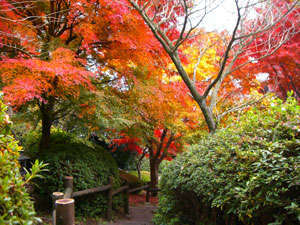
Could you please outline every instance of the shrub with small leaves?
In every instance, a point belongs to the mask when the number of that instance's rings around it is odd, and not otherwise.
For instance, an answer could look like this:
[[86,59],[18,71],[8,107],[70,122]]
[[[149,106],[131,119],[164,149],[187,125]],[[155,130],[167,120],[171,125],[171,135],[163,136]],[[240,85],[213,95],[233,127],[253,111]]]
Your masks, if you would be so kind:
[[240,117],[235,117],[235,124],[223,129],[219,129],[214,135],[209,135],[197,145],[190,146],[188,150],[171,162],[163,170],[161,181],[161,191],[159,206],[154,220],[156,225],[181,225],[185,224],[194,225],[208,225],[219,224],[232,225],[243,224],[247,225],[258,224],[263,225],[300,224],[300,128],[300,107],[294,98],[289,97],[286,102],[276,99],[271,101],[269,105],[262,105],[253,108]]
[[31,180],[39,175],[38,174],[45,165],[36,161],[32,168],[31,172],[27,172],[24,179],[22,177],[20,173],[20,166],[18,162],[20,147],[17,142],[10,133],[10,127],[11,123],[6,113],[7,107],[3,103],[0,94],[0,224],[7,225],[17,224],[20,225],[28,225],[38,223],[38,219],[35,215],[34,207],[29,195],[26,191],[25,185]]

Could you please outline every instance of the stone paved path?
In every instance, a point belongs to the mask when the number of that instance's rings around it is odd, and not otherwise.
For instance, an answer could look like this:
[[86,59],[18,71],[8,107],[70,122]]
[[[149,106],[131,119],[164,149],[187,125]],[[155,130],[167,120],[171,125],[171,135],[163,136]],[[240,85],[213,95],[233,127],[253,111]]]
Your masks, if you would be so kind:
[[156,208],[157,207],[148,203],[144,203],[146,204],[135,206],[131,206],[130,209],[130,214],[128,219],[122,219],[117,221],[113,223],[108,223],[105,225],[154,225],[152,222],[153,212]]

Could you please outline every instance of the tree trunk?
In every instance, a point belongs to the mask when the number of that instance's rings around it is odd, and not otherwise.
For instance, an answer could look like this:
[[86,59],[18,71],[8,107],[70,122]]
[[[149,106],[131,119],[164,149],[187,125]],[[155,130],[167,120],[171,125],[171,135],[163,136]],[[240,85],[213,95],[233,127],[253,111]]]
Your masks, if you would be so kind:
[[216,129],[217,129],[217,125],[213,115],[212,111],[208,105],[207,107],[206,100],[204,99],[196,99],[195,97],[195,99],[199,106],[203,114],[210,133],[215,133]]
[[158,177],[159,161],[156,159],[150,159],[150,174],[151,178],[150,185],[150,189],[154,191],[152,191],[152,196],[157,196],[157,190],[155,190],[159,187],[157,186],[158,184]]
[[51,128],[53,121],[51,116],[53,107],[52,103],[51,105],[50,105],[42,103],[41,107],[40,107],[42,123],[42,134],[41,139],[39,145],[39,151],[42,152],[49,148],[50,144],[50,136]]
[[40,152],[42,152],[49,148],[50,142],[50,132],[52,124],[52,122],[50,120],[46,119],[42,119],[42,134],[39,147]]
[[216,131],[217,127],[213,114],[210,108],[207,106],[206,101],[206,97],[202,96],[198,91],[195,86],[190,79],[188,75],[184,69],[177,53],[172,53],[168,52],[181,77],[188,88],[189,89],[192,96],[199,106],[203,114],[210,133],[214,133]]

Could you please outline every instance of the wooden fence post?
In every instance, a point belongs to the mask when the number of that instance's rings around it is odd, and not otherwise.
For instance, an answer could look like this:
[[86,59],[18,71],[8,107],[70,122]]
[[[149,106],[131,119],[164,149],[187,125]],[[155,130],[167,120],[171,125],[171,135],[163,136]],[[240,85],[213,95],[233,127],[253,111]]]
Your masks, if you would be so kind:
[[124,210],[125,214],[129,214],[129,186],[124,192]]
[[64,178],[64,186],[65,190],[64,194],[64,198],[70,198],[72,197],[73,189],[73,177],[71,176],[67,176],[65,177]]
[[55,225],[56,225],[56,208],[55,204],[56,200],[61,199],[63,198],[64,194],[65,193],[59,192],[53,192],[52,195],[53,207],[52,211],[53,209],[52,214],[52,224]]
[[56,208],[56,225],[75,225],[75,220],[74,199],[70,199],[62,199],[56,200],[55,204]]
[[148,188],[146,190],[146,202],[148,203],[150,200],[150,186],[148,186]]
[[109,182],[111,186],[108,192],[108,203],[107,214],[107,218],[109,221],[112,220],[112,206],[113,190],[113,185],[114,181],[112,176],[109,177]]

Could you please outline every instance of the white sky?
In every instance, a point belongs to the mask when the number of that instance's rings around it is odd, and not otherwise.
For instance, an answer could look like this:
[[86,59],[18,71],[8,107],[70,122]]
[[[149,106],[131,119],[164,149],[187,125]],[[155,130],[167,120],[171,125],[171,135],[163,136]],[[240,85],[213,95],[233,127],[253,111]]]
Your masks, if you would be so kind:
[[214,31],[214,30],[218,31],[222,31],[225,29],[229,31],[233,30],[236,20],[236,10],[234,2],[234,0],[223,0],[217,2],[221,3],[218,7],[208,14],[203,21],[200,26],[205,28],[208,31]]
[[[208,31],[217,31],[219,32],[224,30],[233,31],[237,18],[237,11],[235,3],[235,0],[197,0],[195,4],[199,4],[194,8],[199,11],[201,11],[194,15],[192,19],[193,23],[195,23],[198,21],[201,14],[203,15],[204,11],[203,9],[206,4],[207,6],[207,14],[202,22],[199,26],[204,28]],[[245,12],[248,18],[254,18],[258,15],[253,8],[245,8],[248,4],[250,5],[255,4],[260,5],[265,3],[255,0],[238,0],[239,7],[241,7],[242,18]]]

